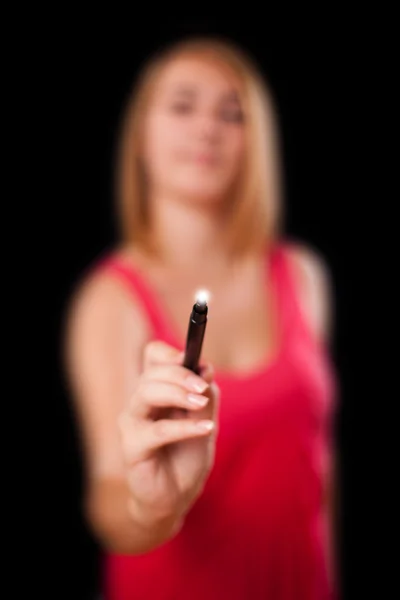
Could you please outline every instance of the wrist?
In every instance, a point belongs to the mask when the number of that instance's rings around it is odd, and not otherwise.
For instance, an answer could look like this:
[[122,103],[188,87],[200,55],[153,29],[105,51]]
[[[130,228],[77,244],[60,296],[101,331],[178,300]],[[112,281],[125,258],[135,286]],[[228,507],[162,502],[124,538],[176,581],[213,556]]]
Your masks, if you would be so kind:
[[174,511],[163,513],[157,512],[144,506],[131,497],[129,500],[128,508],[130,516],[143,533],[146,538],[150,540],[154,540],[154,543],[161,543],[176,535],[182,528],[184,521],[184,514],[178,511]]

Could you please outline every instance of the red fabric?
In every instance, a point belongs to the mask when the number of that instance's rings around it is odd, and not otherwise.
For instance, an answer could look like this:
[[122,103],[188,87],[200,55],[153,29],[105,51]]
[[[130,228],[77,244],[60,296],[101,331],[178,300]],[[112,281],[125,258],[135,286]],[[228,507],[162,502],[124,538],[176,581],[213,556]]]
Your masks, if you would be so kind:
[[[106,600],[332,600],[335,596],[328,583],[327,566],[327,519],[323,509],[322,494],[331,451],[330,439],[332,416],[336,401],[337,379],[327,350],[314,339],[303,317],[296,295],[285,244],[281,243],[266,256],[266,285],[271,286],[277,307],[280,336],[279,350],[268,364],[245,375],[217,372],[216,379],[221,391],[220,418],[215,464],[202,494],[187,516],[183,529],[174,539],[144,556],[108,555],[104,557],[103,571]],[[143,304],[153,328],[153,336],[183,349],[182,340],[178,339],[159,307],[158,300],[141,273],[108,256],[101,266],[120,279]]]

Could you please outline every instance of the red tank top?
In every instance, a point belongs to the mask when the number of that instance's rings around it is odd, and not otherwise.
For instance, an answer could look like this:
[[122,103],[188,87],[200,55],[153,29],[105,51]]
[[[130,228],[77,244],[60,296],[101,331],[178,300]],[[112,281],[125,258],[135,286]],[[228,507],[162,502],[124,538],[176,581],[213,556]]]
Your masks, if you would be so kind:
[[[105,600],[331,600],[336,597],[328,582],[327,517],[323,504],[323,489],[331,452],[332,417],[336,399],[337,379],[327,350],[313,336],[303,316],[296,294],[286,250],[288,243],[281,243],[266,255],[266,281],[275,297],[280,331],[279,348],[271,362],[245,375],[216,371],[216,380],[221,392],[218,434],[214,466],[202,494],[188,513],[183,528],[176,537],[155,550],[143,556],[105,555],[102,570]],[[154,337],[184,349],[159,308],[158,299],[139,271],[110,256],[100,266],[122,281],[143,305],[152,328]]]

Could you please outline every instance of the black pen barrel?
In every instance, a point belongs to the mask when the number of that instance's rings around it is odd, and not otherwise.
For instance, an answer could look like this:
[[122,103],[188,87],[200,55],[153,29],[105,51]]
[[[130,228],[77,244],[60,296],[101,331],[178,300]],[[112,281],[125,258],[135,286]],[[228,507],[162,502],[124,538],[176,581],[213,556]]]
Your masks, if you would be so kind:
[[190,318],[189,323],[186,343],[185,356],[183,366],[198,374],[199,371],[199,363],[207,320],[207,306],[200,306],[196,304],[193,308]]

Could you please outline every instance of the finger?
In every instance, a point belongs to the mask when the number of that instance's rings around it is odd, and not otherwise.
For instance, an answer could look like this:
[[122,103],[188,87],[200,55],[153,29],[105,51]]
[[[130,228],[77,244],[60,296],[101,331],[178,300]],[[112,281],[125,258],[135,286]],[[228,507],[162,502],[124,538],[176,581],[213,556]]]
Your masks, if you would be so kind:
[[143,366],[144,370],[154,365],[167,364],[173,363],[180,364],[183,360],[184,354],[177,349],[160,340],[154,340],[145,345],[143,356]]
[[147,381],[157,381],[174,384],[180,386],[190,392],[205,394],[211,385],[201,377],[190,370],[182,366],[168,364],[170,365],[155,365],[146,370],[142,375],[141,379]]
[[207,361],[202,361],[199,366],[199,374],[203,379],[209,383],[213,381],[215,373],[214,367],[212,366],[211,362]]
[[210,402],[209,404],[211,409],[211,413],[210,417],[213,419],[218,419],[218,415],[220,406],[220,396],[221,394],[219,386],[213,381],[210,385],[210,389],[209,393],[210,397]]
[[135,396],[135,401],[132,406],[130,412],[138,417],[147,417],[155,407],[162,408],[168,407],[189,410],[195,410],[205,407],[209,401],[209,397],[195,392],[191,392],[179,385],[162,381],[151,379],[142,379],[139,384]]
[[[203,437],[207,437],[215,429],[215,423],[211,420],[202,420],[186,419],[180,420],[162,419],[151,423],[141,424],[133,436],[131,428],[126,427],[124,436],[125,454],[128,464],[133,465],[149,458],[161,448],[172,443],[180,442],[189,439]],[[124,425],[121,421],[123,430]]]

